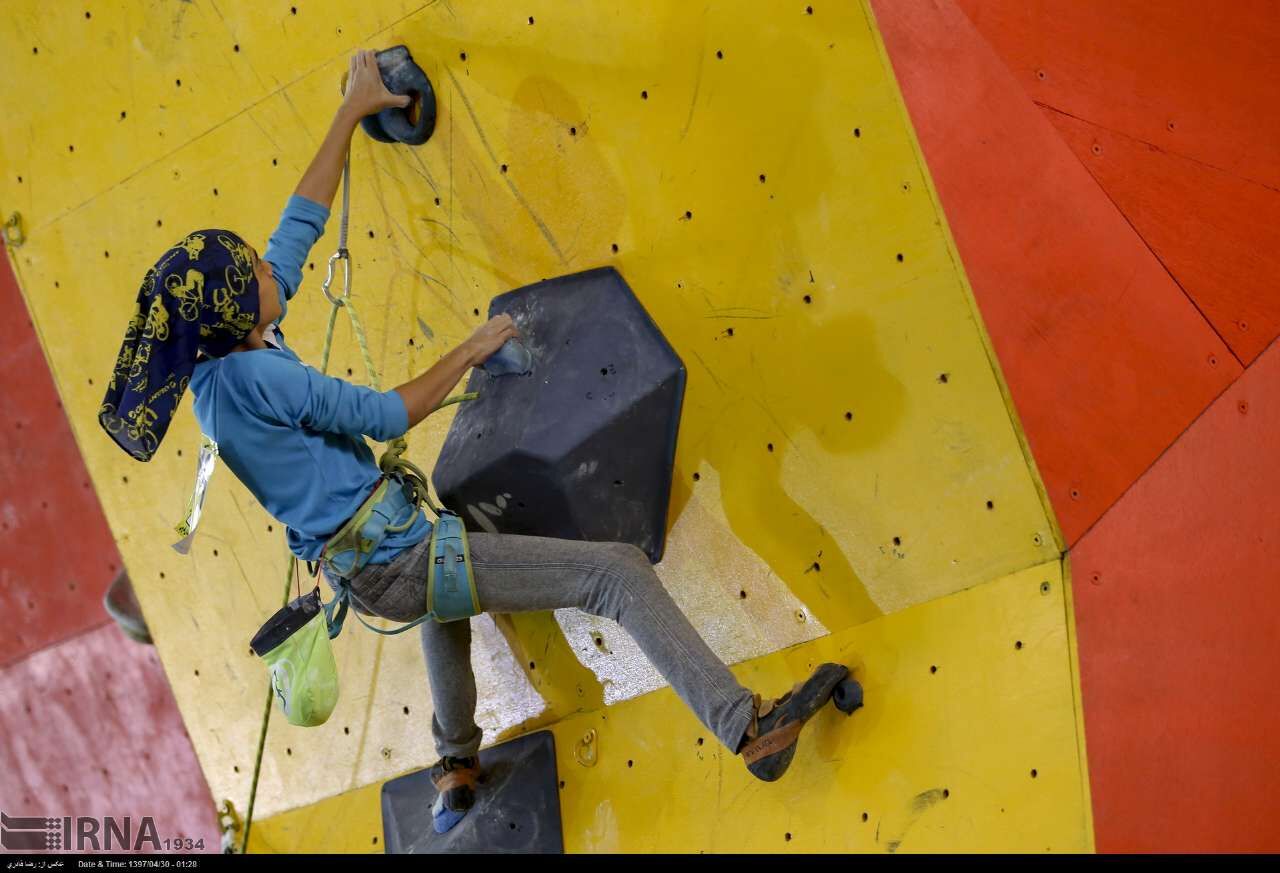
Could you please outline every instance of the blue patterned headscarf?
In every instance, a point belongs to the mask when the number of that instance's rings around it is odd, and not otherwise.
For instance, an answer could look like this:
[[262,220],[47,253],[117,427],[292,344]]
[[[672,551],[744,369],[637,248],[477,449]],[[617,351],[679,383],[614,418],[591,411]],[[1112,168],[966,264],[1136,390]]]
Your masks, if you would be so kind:
[[138,294],[136,310],[128,326],[99,415],[100,424],[119,446],[138,460],[148,461],[157,450],[192,376],[198,353],[219,358],[241,343],[256,325],[259,312],[259,293],[251,249],[237,234],[219,228],[192,232],[147,271]]

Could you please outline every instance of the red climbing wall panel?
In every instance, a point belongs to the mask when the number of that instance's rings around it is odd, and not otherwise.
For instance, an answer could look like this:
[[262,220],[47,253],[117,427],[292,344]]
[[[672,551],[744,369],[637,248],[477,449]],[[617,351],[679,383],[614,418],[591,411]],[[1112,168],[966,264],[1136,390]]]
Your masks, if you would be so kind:
[[954,236],[1033,451],[1068,543],[1075,541],[1241,370],[1234,358],[999,59],[951,0],[877,0],[874,5],[880,28]]
[[1280,685],[1275,679],[1280,620],[1280,468],[1276,454],[1280,429],[1280,344],[1273,344],[1079,543],[1071,556],[1086,734],[1099,851],[1280,851],[1280,822],[1275,793],[1280,777]]
[[43,647],[106,621],[101,596],[120,568],[120,558],[94,492],[6,256],[0,259],[0,372],[0,532],[7,546],[0,551],[0,612],[8,618],[9,633],[0,634],[0,665]]
[[142,816],[152,816],[159,837],[203,838],[206,851],[218,851],[220,840],[212,800],[153,647],[138,644],[125,637],[112,622],[32,654],[0,671],[5,693],[0,696],[0,800],[6,814],[22,816],[131,816],[138,827]]
[[211,798],[154,649],[126,639],[101,606],[103,594],[120,569],[120,559],[75,442],[7,257],[0,258],[0,453],[0,531],[6,545],[0,552],[0,609],[9,621],[0,639],[0,804],[7,814],[22,816],[153,816],[160,836],[204,838],[207,850],[217,851],[219,838]]
[[1274,111],[1280,66],[1280,7],[1272,0],[1238,0],[1218,5],[1176,0],[958,0],[1028,93],[1047,108],[1081,159],[1244,363],[1249,363],[1280,331],[1280,246],[1280,115]]
[[[1048,117],[1082,161],[1243,362],[1249,363],[1280,330],[1280,191],[1049,109]],[[1280,82],[1280,67],[1277,63],[1276,80]]]
[[1059,110],[1275,188],[1280,188],[1280,115],[1274,112],[1280,21],[1275,0],[1234,0],[1213,6],[1193,0],[957,0],[960,7],[1038,101]]

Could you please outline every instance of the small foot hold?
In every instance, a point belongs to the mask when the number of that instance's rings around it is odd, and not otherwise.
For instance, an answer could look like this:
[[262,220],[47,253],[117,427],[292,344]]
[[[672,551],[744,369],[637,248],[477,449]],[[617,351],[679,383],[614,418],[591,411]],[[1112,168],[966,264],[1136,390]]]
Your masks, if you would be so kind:
[[492,376],[515,375],[523,375],[532,371],[532,355],[525,346],[517,340],[509,339],[481,365]]
[[433,829],[438,834],[446,833],[459,823],[467,814],[469,810],[451,810],[445,806],[443,794],[437,796],[432,808]]
[[475,803],[475,793],[479,775],[478,758],[457,758],[445,757],[431,768],[430,775],[438,793],[432,805],[433,828],[437,834],[446,833],[459,823]]

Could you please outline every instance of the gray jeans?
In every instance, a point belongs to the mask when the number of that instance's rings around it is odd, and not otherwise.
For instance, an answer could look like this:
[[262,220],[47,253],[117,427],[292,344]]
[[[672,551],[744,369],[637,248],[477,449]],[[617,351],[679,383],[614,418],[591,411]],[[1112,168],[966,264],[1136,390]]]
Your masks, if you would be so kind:
[[[752,693],[741,684],[709,648],[671,598],[643,552],[633,545],[475,532],[468,536],[479,602],[485,612],[512,613],[573,607],[617,622],[633,639],[692,712],[731,751],[735,752],[754,712]],[[463,758],[478,753],[483,733],[474,720],[477,696],[470,658],[471,630],[469,621],[442,623],[427,621],[419,629],[434,706],[433,731],[437,754]],[[369,565],[351,582],[354,595],[375,614],[396,621],[410,621],[424,614],[430,538],[401,553],[389,564]]]

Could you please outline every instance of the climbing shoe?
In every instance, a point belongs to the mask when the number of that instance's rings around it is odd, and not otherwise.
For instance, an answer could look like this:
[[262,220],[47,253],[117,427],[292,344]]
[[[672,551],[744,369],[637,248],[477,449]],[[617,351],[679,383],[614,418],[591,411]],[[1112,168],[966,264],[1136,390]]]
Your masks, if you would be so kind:
[[797,685],[779,699],[762,703],[759,694],[755,695],[755,712],[738,751],[751,773],[759,779],[769,782],[776,781],[785,773],[794,756],[797,740],[805,722],[827,703],[837,685],[848,676],[848,668],[841,664],[825,663],[819,666],[808,679]]
[[475,803],[477,782],[479,775],[479,764],[477,756],[462,758],[444,757],[430,769],[430,777],[438,793],[431,809],[435,833],[442,834],[450,830],[462,819]]

